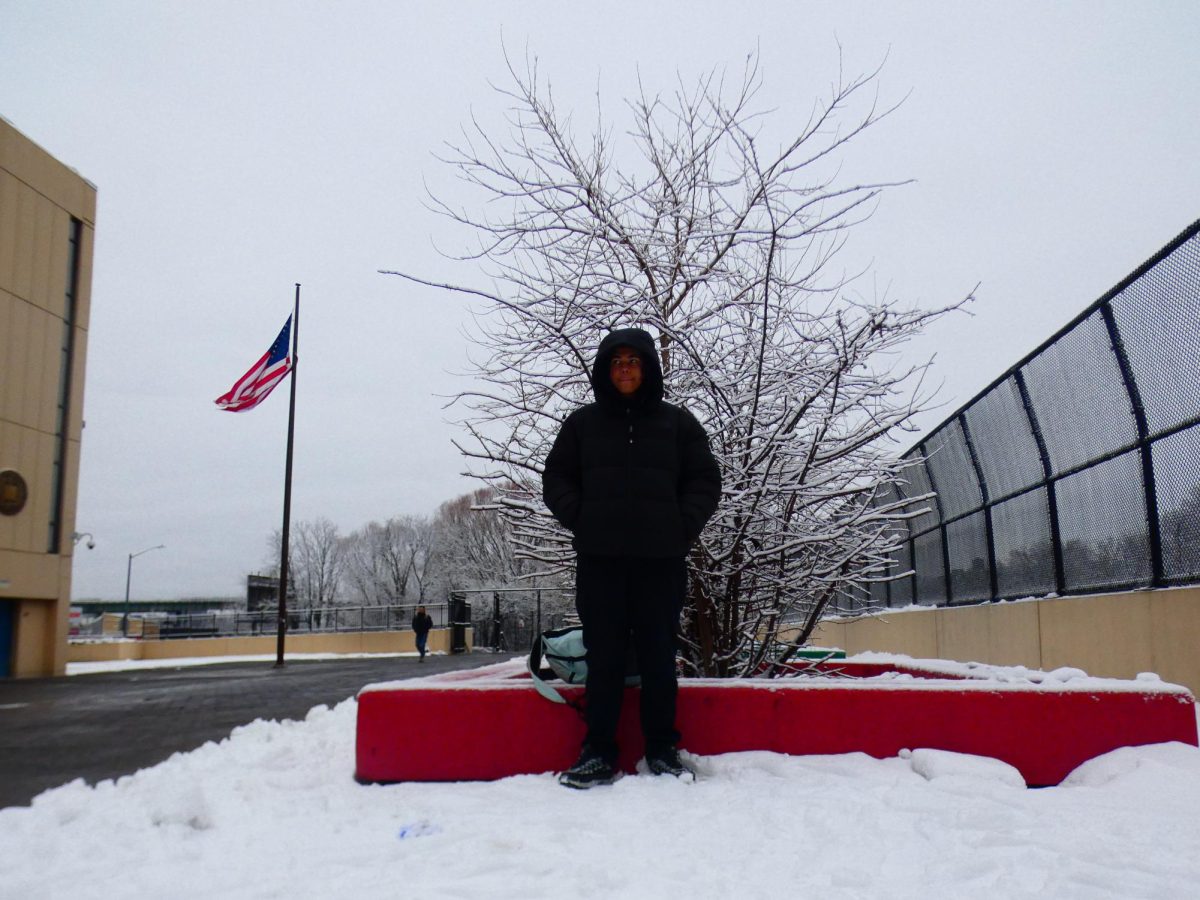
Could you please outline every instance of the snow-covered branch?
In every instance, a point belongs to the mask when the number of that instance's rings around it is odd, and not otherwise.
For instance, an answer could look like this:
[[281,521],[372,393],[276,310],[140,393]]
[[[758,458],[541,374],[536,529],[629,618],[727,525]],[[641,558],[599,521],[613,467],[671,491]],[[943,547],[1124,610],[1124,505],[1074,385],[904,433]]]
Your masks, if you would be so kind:
[[432,198],[431,207],[469,229],[476,245],[465,254],[489,289],[430,282],[405,272],[406,279],[475,296],[485,307],[476,319],[477,379],[487,387],[462,394],[463,451],[496,490],[494,508],[506,524],[514,558],[546,571],[563,572],[572,562],[569,540],[540,503],[540,467],[560,423],[574,407],[590,400],[590,353],[613,326],[641,326],[657,333],[668,398],[689,408],[708,428],[724,479],[722,503],[689,560],[692,575],[683,645],[690,666],[706,674],[740,674],[786,659],[796,646],[779,635],[799,622],[805,635],[826,608],[888,576],[889,559],[914,505],[882,502],[880,488],[902,477],[889,435],[906,428],[925,401],[919,390],[925,367],[893,367],[894,351],[932,320],[970,297],[930,310],[905,308],[890,300],[858,298],[834,263],[853,226],[867,218],[892,181],[842,183],[836,157],[895,109],[877,101],[877,72],[839,82],[790,136],[772,143],[756,98],[761,79],[753,55],[736,83],[715,71],[664,96],[642,89],[626,106],[631,118],[619,152],[602,120],[588,140],[578,141],[530,59],[501,92],[509,106],[507,134],[490,133],[476,122],[442,157],[483,202],[461,209]]

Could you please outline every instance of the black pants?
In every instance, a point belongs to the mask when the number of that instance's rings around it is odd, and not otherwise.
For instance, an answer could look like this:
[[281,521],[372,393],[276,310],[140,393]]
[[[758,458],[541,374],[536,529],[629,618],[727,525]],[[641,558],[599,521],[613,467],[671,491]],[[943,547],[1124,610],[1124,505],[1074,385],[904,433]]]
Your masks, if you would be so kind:
[[621,706],[628,654],[632,647],[641,679],[640,700],[641,727],[648,751],[675,745],[680,737],[675,728],[677,684],[675,665],[678,622],[686,590],[686,561],[682,558],[648,559],[602,557],[579,554],[577,562],[577,608],[582,622],[588,669],[586,695],[587,745],[614,762],[617,754],[616,731]]

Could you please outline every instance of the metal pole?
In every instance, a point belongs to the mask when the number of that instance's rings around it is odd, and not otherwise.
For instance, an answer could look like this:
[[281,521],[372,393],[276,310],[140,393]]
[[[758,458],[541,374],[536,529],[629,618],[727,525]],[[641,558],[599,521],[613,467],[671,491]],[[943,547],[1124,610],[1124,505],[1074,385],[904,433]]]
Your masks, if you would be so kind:
[[130,614],[130,588],[132,559],[145,553],[160,549],[164,549],[166,545],[157,545],[137,552],[129,554],[127,564],[127,579],[125,595],[124,612],[122,626],[122,631],[123,637],[128,637],[128,622]]
[[130,592],[131,570],[133,555],[132,553],[128,555],[127,570],[127,579],[125,592],[124,613],[122,623],[122,633],[123,637],[128,637],[128,622],[130,611]]
[[298,344],[300,284],[295,284],[295,304],[292,324],[291,371],[290,398],[285,469],[285,486],[278,604],[277,639],[277,655],[275,667],[284,666],[285,635],[287,627],[287,598],[292,474],[293,464],[294,420],[298,358]]

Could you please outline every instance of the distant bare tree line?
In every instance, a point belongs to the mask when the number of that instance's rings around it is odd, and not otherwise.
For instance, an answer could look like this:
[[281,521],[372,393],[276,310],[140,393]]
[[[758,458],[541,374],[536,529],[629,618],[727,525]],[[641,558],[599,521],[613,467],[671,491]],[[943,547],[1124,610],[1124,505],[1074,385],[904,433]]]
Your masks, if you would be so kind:
[[[443,503],[432,516],[400,515],[381,522],[373,521],[345,535],[325,516],[292,523],[290,538],[290,580],[296,608],[317,611],[346,606],[397,606],[443,602],[451,590],[503,586],[528,573],[529,562],[517,558],[502,520],[494,505],[496,490],[488,486]],[[271,539],[269,565],[275,574],[279,568],[280,534],[276,530]]]

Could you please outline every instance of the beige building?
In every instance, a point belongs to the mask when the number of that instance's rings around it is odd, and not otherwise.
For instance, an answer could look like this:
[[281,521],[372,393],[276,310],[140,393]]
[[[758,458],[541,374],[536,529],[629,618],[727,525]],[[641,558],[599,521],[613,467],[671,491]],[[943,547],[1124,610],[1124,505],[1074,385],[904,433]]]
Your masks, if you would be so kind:
[[79,464],[96,199],[96,188],[0,118],[0,677],[58,676],[65,673],[71,572]]

